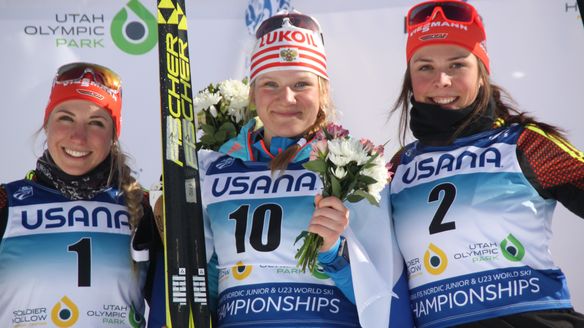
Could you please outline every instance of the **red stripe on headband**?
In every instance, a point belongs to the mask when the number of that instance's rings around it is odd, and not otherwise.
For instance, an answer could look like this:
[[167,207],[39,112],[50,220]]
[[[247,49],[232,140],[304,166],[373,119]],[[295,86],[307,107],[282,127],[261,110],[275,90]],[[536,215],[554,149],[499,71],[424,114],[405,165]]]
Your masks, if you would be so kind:
[[261,58],[255,61],[255,63],[252,59],[252,63],[250,67],[250,70],[253,71],[256,66],[268,60],[272,59],[276,59],[280,57],[279,53],[275,53],[275,54],[268,55]]
[[[252,71],[254,71],[255,67],[267,61],[280,58],[280,57],[279,53],[275,54],[264,56],[251,64],[250,69]],[[326,63],[315,57],[301,53],[299,53],[299,58],[311,60],[312,61],[319,64],[325,69],[327,68]],[[298,62],[300,61],[296,61],[294,62]]]
[[314,65],[302,62],[287,62],[283,63],[279,62],[277,63],[273,63],[267,64],[258,68],[256,71],[251,74],[250,80],[253,80],[258,73],[267,69],[277,67],[290,67],[294,66],[303,67],[309,68],[320,73],[320,75],[325,76],[323,77],[328,77],[327,73],[325,71],[318,67]]
[[315,57],[300,53],[299,56],[301,58],[303,58],[311,60],[321,65],[322,67],[326,69],[327,68],[326,63]]

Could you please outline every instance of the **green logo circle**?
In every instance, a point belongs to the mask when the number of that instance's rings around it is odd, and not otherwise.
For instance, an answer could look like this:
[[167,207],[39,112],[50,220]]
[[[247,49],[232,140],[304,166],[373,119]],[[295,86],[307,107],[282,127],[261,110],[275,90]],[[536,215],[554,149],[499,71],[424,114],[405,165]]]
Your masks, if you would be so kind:
[[137,0],[131,0],[127,3],[127,7],[142,21],[128,21],[128,10],[124,7],[113,18],[111,26],[111,33],[112,39],[116,46],[126,53],[134,55],[141,55],[151,50],[157,43],[157,23],[155,17]]

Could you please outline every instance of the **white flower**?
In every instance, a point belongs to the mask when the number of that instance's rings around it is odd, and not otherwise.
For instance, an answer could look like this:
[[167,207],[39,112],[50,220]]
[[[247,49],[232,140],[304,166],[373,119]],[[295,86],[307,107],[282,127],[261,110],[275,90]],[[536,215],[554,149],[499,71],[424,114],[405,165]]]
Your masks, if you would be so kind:
[[[323,184],[323,195],[338,197],[342,201],[347,200],[353,202],[359,201],[365,198],[372,204],[378,206],[381,199],[380,193],[388,182],[389,175],[382,154],[377,152],[381,150],[380,146],[376,147],[372,142],[366,139],[359,140],[350,137],[349,132],[336,124],[330,123],[316,135],[317,142],[313,144],[309,162],[304,164],[304,167],[312,171],[317,172]],[[303,272],[307,266],[311,271],[318,256],[318,248],[323,238],[312,232],[303,232],[297,240],[304,238],[304,243],[295,256]]]
[[206,109],[218,103],[221,99],[221,95],[220,95],[216,93],[210,93],[209,91],[205,90],[205,91],[198,93],[196,97],[193,100],[193,106],[194,110],[196,113],[202,111],[200,110]]
[[230,103],[230,107],[232,107],[232,108],[240,111],[244,109],[249,104],[248,97],[248,96],[247,93],[245,97],[237,97],[231,98]]
[[[248,103],[249,88],[247,84],[247,78],[242,81],[230,80],[222,81],[218,83],[211,83],[206,87],[198,92],[193,101],[193,109],[197,115],[197,136],[201,136],[197,140],[197,149],[206,149],[217,150],[229,139],[238,134],[247,120],[253,118],[256,114],[255,109],[249,108]],[[222,130],[225,133],[217,133]]]
[[211,115],[215,118],[217,117],[217,111],[215,106],[213,105],[212,104],[209,108],[209,111]]
[[372,162],[373,166],[369,168],[365,169],[360,173],[363,175],[368,176],[376,180],[378,182],[368,185],[368,193],[375,197],[379,202],[379,194],[383,189],[387,183],[388,173],[384,160],[382,156],[377,156]]
[[233,117],[236,122],[239,123],[243,121],[245,117],[244,116],[245,112],[245,108],[229,108],[228,110],[228,114]]
[[327,156],[327,159],[334,163],[337,167],[341,167],[345,166],[350,163],[351,159],[350,149],[349,145],[349,141],[343,138],[341,139],[334,139],[328,141],[328,146],[329,152]]
[[335,177],[339,179],[339,180],[344,178],[346,176],[347,172],[343,167],[339,167],[335,168],[331,168],[331,171]]
[[339,166],[345,166],[353,161],[358,165],[363,165],[368,159],[367,153],[363,147],[359,140],[352,138],[349,139],[345,138],[339,138],[328,141],[329,148],[329,152],[328,159],[336,165]]
[[229,103],[229,106],[236,111],[240,111],[244,109],[248,104],[249,86],[241,81],[237,80],[224,80],[219,85],[219,91]]
[[380,193],[383,188],[381,190],[377,191],[371,191],[371,185],[369,185],[368,190],[369,188],[368,192],[375,200],[378,204],[380,202],[381,198],[381,197]]
[[365,145],[360,142],[362,141],[352,138],[350,139],[351,143],[350,144],[352,152],[351,160],[356,162],[358,166],[359,165],[362,165],[366,163],[369,159],[370,157],[366,148],[365,149]]

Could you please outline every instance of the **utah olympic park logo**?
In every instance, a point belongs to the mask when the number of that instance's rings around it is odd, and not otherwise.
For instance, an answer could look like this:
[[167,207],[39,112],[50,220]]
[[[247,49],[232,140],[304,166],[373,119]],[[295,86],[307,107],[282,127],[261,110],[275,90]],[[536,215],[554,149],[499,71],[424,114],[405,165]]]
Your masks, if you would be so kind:
[[114,7],[112,16],[91,9],[83,10],[79,7],[64,9],[53,13],[46,19],[41,19],[32,23],[27,22],[23,29],[25,36],[54,39],[55,48],[82,49],[101,49],[107,47],[107,37],[108,31],[115,46],[124,52],[133,55],[141,55],[150,51],[157,45],[158,39],[157,31],[158,27],[156,18],[152,11],[156,10],[148,4],[146,6],[139,0],[130,0],[118,10]]
[[114,17],[112,21],[110,30],[112,39],[118,48],[129,54],[138,55],[144,54],[154,48],[157,43],[157,21],[153,14],[138,0],[130,0]]

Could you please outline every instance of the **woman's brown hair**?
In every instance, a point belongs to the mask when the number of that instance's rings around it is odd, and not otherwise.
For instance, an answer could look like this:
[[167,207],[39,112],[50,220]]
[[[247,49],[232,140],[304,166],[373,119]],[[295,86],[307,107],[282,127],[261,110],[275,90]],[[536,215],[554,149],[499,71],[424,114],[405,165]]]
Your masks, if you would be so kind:
[[[544,131],[550,134],[564,138],[565,134],[563,130],[555,126],[538,121],[532,116],[520,111],[515,107],[516,103],[507,91],[490,81],[490,77],[486,68],[482,62],[477,59],[479,72],[478,82],[482,79],[483,83],[473,104],[474,108],[473,112],[469,116],[454,133],[450,140],[453,141],[471,124],[486,113],[491,99],[493,99],[496,105],[494,114],[496,118],[503,119],[506,125],[517,123],[524,126],[530,124],[536,125]],[[410,100],[413,95],[413,90],[409,64],[404,75],[400,94],[390,111],[390,115],[400,110],[399,137],[401,147],[405,145],[408,131],[409,118],[409,110],[411,106]]]

